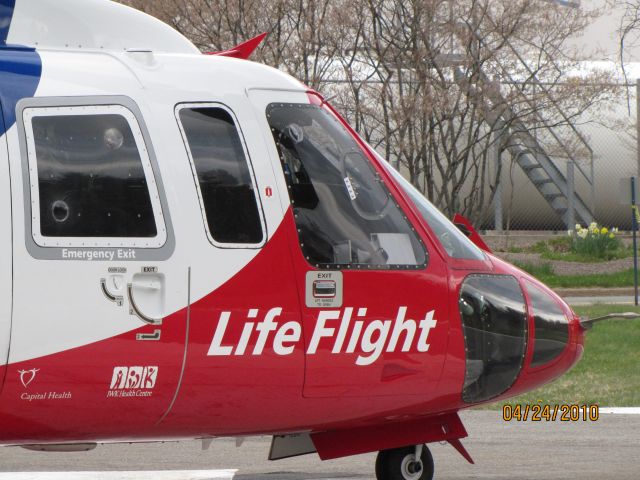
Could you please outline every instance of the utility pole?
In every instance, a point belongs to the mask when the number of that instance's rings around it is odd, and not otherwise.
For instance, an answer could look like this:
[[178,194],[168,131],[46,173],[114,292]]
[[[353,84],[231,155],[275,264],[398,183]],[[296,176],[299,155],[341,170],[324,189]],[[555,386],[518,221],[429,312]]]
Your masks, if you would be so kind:
[[574,230],[576,225],[575,220],[575,165],[573,161],[569,161],[567,164],[567,194],[568,208],[566,216],[566,226],[567,230]]
[[637,167],[636,178],[640,179],[640,77],[636,82],[636,126],[637,148]]
[[493,132],[494,138],[494,143],[492,148],[493,152],[493,164],[496,174],[496,182],[494,196],[494,230],[501,233],[503,232],[503,192],[501,162],[501,157],[504,133],[505,126],[503,120],[498,120],[493,128],[497,129]]

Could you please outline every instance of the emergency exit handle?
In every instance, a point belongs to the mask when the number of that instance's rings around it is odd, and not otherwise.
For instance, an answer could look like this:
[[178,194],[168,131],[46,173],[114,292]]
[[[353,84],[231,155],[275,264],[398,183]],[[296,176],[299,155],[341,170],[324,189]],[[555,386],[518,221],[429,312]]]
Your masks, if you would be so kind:
[[161,325],[165,307],[165,275],[155,272],[153,273],[142,273],[133,275],[132,282],[127,284],[127,290],[130,307],[130,313],[136,316],[145,323],[153,325]]
[[140,280],[136,282],[136,289],[151,291],[162,291],[163,285],[161,281],[157,279],[143,279],[145,280]]
[[336,296],[336,282],[332,280],[315,280],[313,283],[313,296],[317,298],[332,298]]

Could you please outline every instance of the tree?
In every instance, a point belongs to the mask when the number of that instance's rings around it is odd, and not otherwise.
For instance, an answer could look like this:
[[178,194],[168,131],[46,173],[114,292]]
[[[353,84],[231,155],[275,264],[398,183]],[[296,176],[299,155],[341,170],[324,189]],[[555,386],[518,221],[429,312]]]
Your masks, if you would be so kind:
[[344,107],[368,139],[385,150],[387,157],[400,163],[411,181],[422,189],[432,201],[451,216],[459,210],[480,224],[485,217],[501,175],[502,163],[494,163],[495,152],[519,143],[524,132],[534,132],[539,146],[557,157],[586,158],[585,143],[571,125],[594,105],[609,99],[613,92],[604,85],[609,74],[580,69],[578,78],[570,74],[579,70],[577,53],[569,47],[569,41],[600,13],[580,11],[532,0],[510,1],[447,1],[439,0],[398,2],[368,0],[368,15],[359,17],[352,29],[363,32],[363,47],[358,57],[368,75],[345,75],[354,99]]
[[509,151],[533,134],[537,147],[555,157],[580,162],[588,157],[584,140],[572,124],[593,106],[609,99],[615,93],[604,85],[608,79],[604,72],[587,71],[579,65],[575,48],[570,47],[570,39],[581,32],[600,12],[565,7],[541,0],[340,0],[277,0],[265,3],[252,0],[132,0],[127,3],[140,8],[174,26],[203,50],[222,50],[265,31],[270,34],[255,59],[284,70],[326,95],[336,105],[365,139],[397,165],[426,196],[450,216],[459,211],[480,225],[485,221],[502,174],[503,162],[495,162],[496,152]]
[[[640,0],[609,0],[607,3],[610,8],[616,8],[622,12],[618,29],[618,50],[619,62],[625,84],[629,84],[628,72],[626,66],[627,62],[626,57],[628,51],[640,44]],[[630,114],[631,112],[631,107],[629,90],[627,87],[627,105]]]
[[161,19],[189,38],[201,51],[218,51],[226,49],[264,32],[269,32],[268,41],[254,54],[256,60],[286,71],[313,88],[318,88],[331,69],[334,57],[339,54],[343,41],[338,23],[342,15],[342,8],[351,2],[340,0],[336,1],[324,0],[278,0],[267,2],[254,0],[129,0],[122,2],[146,12]]

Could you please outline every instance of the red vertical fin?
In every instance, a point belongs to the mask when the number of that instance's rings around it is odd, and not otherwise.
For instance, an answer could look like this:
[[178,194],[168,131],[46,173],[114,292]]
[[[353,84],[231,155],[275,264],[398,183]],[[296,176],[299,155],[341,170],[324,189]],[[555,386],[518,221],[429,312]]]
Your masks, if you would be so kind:
[[267,31],[230,49],[218,52],[206,52],[205,55],[211,55],[224,56],[236,58],[241,59],[248,59],[255,50],[260,44],[267,35]]
[[492,253],[491,249],[488,246],[477,232],[473,226],[470,221],[460,214],[456,214],[453,219],[453,223],[460,228],[464,233],[468,235],[469,239],[477,246],[488,253]]

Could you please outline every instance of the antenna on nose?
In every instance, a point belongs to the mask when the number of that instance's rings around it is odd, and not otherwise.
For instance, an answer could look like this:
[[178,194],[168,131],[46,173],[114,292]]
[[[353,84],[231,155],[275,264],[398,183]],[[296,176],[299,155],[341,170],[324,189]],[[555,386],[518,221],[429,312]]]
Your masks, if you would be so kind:
[[598,317],[591,318],[587,317],[581,317],[579,321],[581,326],[586,330],[591,329],[594,324],[603,320],[618,319],[631,320],[640,319],[640,313],[628,312],[623,313],[614,313],[608,314]]

